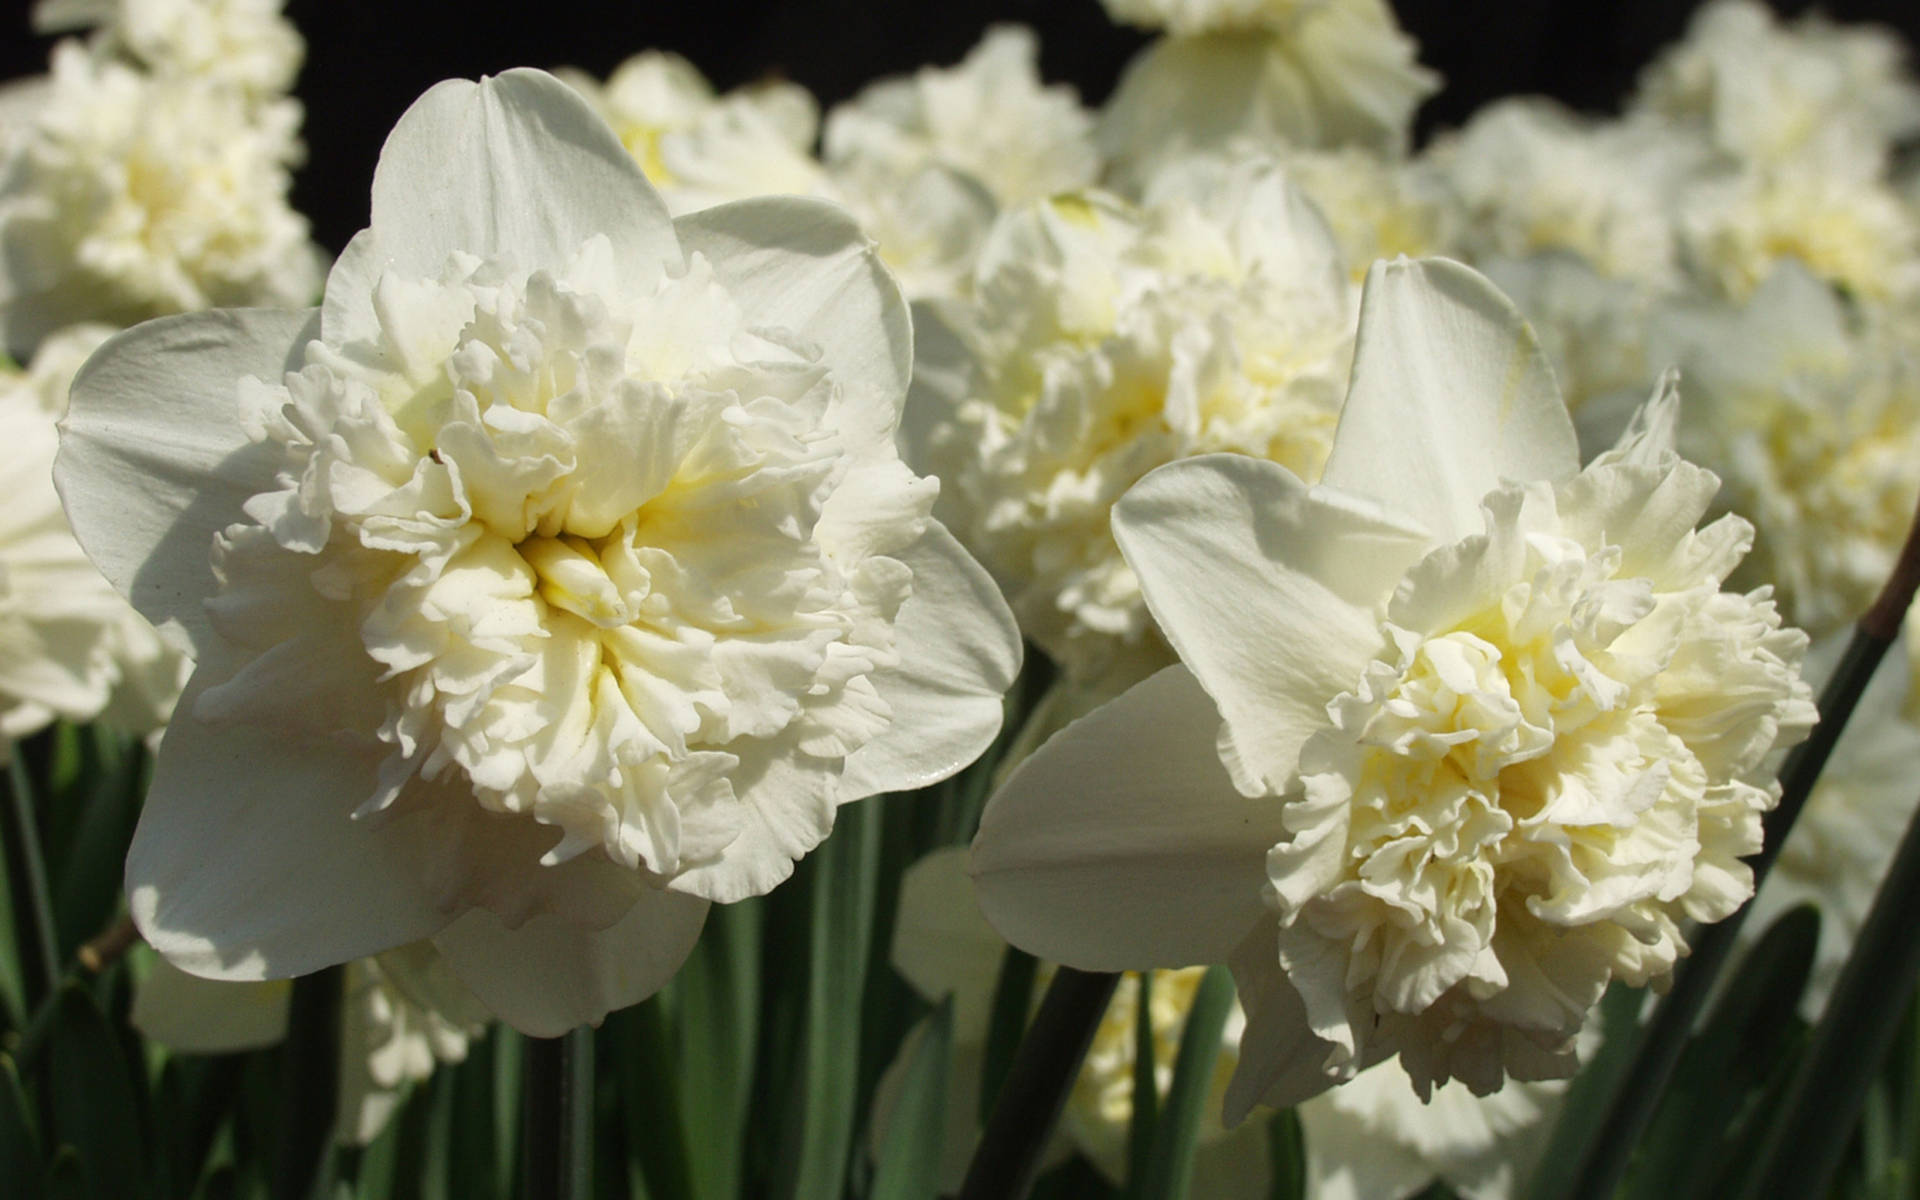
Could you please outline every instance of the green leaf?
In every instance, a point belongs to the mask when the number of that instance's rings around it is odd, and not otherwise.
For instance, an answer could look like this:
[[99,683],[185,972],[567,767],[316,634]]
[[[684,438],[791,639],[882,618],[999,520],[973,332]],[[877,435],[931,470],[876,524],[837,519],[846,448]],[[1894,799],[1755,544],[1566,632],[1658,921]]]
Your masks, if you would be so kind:
[[791,1079],[773,1194],[798,1200],[839,1200],[844,1191],[854,1131],[859,1113],[858,1089],[861,1009],[870,954],[881,820],[877,804],[854,804],[840,810],[833,835],[805,859],[811,870],[804,895],[808,901],[805,1009],[798,1048],[800,1070]]
[[149,1194],[148,1154],[143,1131],[142,1112],[128,1063],[112,1028],[84,987],[70,985],[60,995],[48,1046],[51,1141],[72,1146],[86,1165],[89,1181],[98,1187],[99,1194],[136,1200]]
[[520,1100],[523,1088],[525,1038],[517,1031],[497,1021],[487,1037],[493,1048],[493,1163],[498,1193],[503,1196],[513,1196],[518,1176],[518,1157],[520,1137]]
[[1189,1194],[1193,1162],[1204,1108],[1207,1102],[1225,1026],[1234,1002],[1234,986],[1225,966],[1209,967],[1195,993],[1183,1031],[1167,1096],[1157,1126],[1138,1196],[1164,1200],[1183,1200]]
[[214,1056],[175,1056],[168,1059],[157,1082],[153,1111],[156,1130],[156,1149],[162,1156],[173,1195],[191,1194],[203,1174],[220,1129],[230,1117],[240,1089],[246,1056],[230,1054]]
[[42,1162],[39,1137],[35,1129],[32,1113],[11,1058],[0,1054],[0,1180],[18,1181],[19,1200],[32,1200],[38,1196]]
[[[1796,1013],[1819,937],[1820,919],[1813,907],[1802,905],[1781,916],[1746,954],[1730,977],[1719,1000],[1682,1055],[1638,1150],[1625,1191],[1629,1197],[1659,1200],[1676,1195],[1705,1194],[1744,1129],[1742,1123],[1755,1115],[1770,1072],[1779,1062],[1779,1048],[1798,1039],[1805,1027]],[[1702,1128],[1702,1113],[1715,1114],[1711,1128]]]
[[1600,1002],[1601,1046],[1572,1079],[1560,1105],[1560,1114],[1524,1193],[1531,1200],[1557,1200],[1570,1190],[1580,1151],[1606,1113],[1609,1101],[1631,1061],[1639,1025],[1638,1018],[1646,997],[1645,989],[1615,983]]
[[25,747],[16,746],[5,770],[5,795],[0,797],[0,853],[4,853],[11,909],[14,916],[13,935],[22,987],[22,1012],[31,1012],[52,995],[62,974],[56,948],[59,942],[36,808],[34,787],[27,770]]
[[683,1197],[695,1195],[687,1138],[679,1108],[679,1081],[685,1077],[676,1060],[660,997],[656,996],[610,1017],[601,1030],[611,1053],[628,1155],[636,1160],[650,1196]]
[[90,1200],[95,1196],[115,1194],[96,1191],[91,1181],[92,1177],[79,1151],[73,1145],[61,1145],[48,1165],[45,1174],[45,1185],[43,1193],[47,1200]]
[[1033,995],[1038,963],[1034,956],[1009,945],[1003,955],[994,990],[983,1057],[979,1117],[983,1125],[988,1120],[1009,1072],[1033,1011]]
[[911,1040],[911,1049],[880,1150],[869,1200],[932,1200],[938,1193],[945,1143],[952,1064],[953,1020],[951,996],[944,998]]
[[487,1146],[494,1133],[495,1097],[493,1091],[495,1075],[493,1056],[497,1043],[488,1038],[475,1038],[469,1045],[465,1060],[456,1065],[442,1064],[436,1071],[450,1077],[451,1143],[459,1150],[451,1155],[447,1165],[448,1192],[465,1200],[500,1200],[510,1194],[510,1181],[499,1178],[496,1163],[492,1155],[474,1152],[474,1148]]
[[1128,1130],[1127,1190],[1130,1195],[1139,1196],[1147,1176],[1159,1118],[1157,1043],[1152,1018],[1153,971],[1149,970],[1136,974],[1135,1040],[1132,1088],[1132,1105]]
[[1270,1170],[1270,1200],[1302,1200],[1307,1194],[1307,1160],[1304,1131],[1295,1110],[1290,1108],[1277,1113],[1269,1120],[1267,1128]]
[[704,1200],[730,1200],[741,1195],[745,1137],[760,1032],[762,926],[766,915],[763,900],[713,906],[698,944],[673,983],[670,994],[676,1001],[676,1056],[684,1079],[698,1082],[680,1089],[679,1104],[694,1187],[691,1194]]
[[97,726],[87,732],[95,740],[94,767],[85,786],[55,798],[75,814],[54,874],[53,902],[56,925],[61,934],[60,953],[63,961],[70,959],[81,944],[108,924],[119,909],[125,859],[139,814],[147,760],[142,746],[121,744],[112,734]]

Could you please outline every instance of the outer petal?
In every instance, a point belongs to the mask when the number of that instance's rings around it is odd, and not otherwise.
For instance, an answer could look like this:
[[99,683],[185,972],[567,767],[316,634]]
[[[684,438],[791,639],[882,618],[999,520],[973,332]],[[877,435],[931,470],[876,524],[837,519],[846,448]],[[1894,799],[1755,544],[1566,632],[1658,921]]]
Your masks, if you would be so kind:
[[516,929],[507,929],[489,910],[473,909],[440,932],[434,943],[456,974],[488,1008],[513,1027],[531,1036],[555,1037],[582,1023],[598,1024],[611,1011],[634,1004],[656,992],[679,969],[698,939],[709,905],[704,900],[649,888],[620,921],[602,930],[588,930],[554,916],[535,917]]
[[277,382],[318,332],[318,311],[239,309],[195,313],[146,323],[111,338],[86,362],[73,384],[54,476],[78,540],[101,570],[163,634],[185,651],[205,646],[210,635],[201,602],[215,590],[209,559],[214,534],[242,518],[241,503],[271,485],[276,451],[249,441],[237,416],[236,383],[246,375]]
[[873,682],[892,709],[891,727],[848,757],[841,781],[841,802],[880,792],[908,790],[945,779],[975,759],[999,731],[1003,718],[1002,697],[1019,672],[1023,647],[1013,615],[987,572],[936,521],[915,544],[896,556],[913,570],[913,592],[899,613],[894,632],[901,662],[874,674]]
[[680,217],[675,226],[685,252],[705,254],[752,326],[785,328],[818,345],[841,390],[842,415],[838,424],[858,446],[876,446],[893,438],[911,374],[913,337],[908,310],[895,281],[882,265],[873,244],[844,209],[819,200],[790,196],[766,196],[721,205]]
[[939,849],[911,864],[902,877],[890,956],[893,966],[922,997],[933,1003],[950,993],[954,999],[954,1031],[957,1041],[981,1042],[986,1035],[995,983],[1007,945],[982,915],[967,868],[967,849],[957,846]]
[[1280,1108],[1298,1104],[1341,1081],[1341,1073],[1327,1064],[1337,1048],[1313,1034],[1304,1004],[1278,962],[1277,923],[1268,919],[1251,931],[1229,957],[1246,1022],[1237,1066],[1225,1097],[1223,1123],[1231,1128],[1241,1123],[1258,1103]]
[[1480,274],[1447,259],[1397,260],[1372,265],[1363,294],[1352,379],[1322,483],[1376,499],[1426,525],[1438,542],[1450,542],[1481,530],[1480,500],[1503,481],[1561,480],[1579,470],[1577,440],[1549,364],[1532,330],[1505,296]]
[[1039,956],[1091,971],[1185,966],[1221,961],[1264,914],[1265,851],[1285,836],[1279,802],[1248,800],[1233,787],[1213,748],[1219,722],[1216,709],[1185,667],[1167,668],[1058,734],[1018,768],[988,804],[973,849],[972,865],[981,907],[991,924],[1013,943]]
[[157,960],[135,990],[130,1020],[147,1037],[181,1053],[222,1053],[255,1049],[276,1044],[285,1036],[291,985],[287,980],[248,982],[210,980],[191,975],[162,958]]
[[[430,89],[403,114],[384,144],[372,186],[371,224],[383,263],[413,278],[437,275],[454,251],[484,256],[505,255],[527,268],[557,268],[569,263],[589,236],[608,235],[624,285],[649,292],[664,270],[682,262],[665,206],[611,130],[574,91],[545,72],[521,68],[482,81],[448,80]],[[348,265],[362,271],[366,265],[350,254]]]
[[210,673],[203,662],[168,731],[127,860],[127,888],[132,916],[148,941],[181,968],[206,978],[250,980],[296,976],[433,935],[449,917],[434,905],[422,880],[406,819],[355,822],[349,814],[372,792],[380,754],[340,743],[289,739],[277,731],[241,724],[215,728],[190,715]]
[[1162,631],[1218,706],[1226,728],[1217,734],[1222,757],[1236,785],[1250,796],[1284,790],[1306,737],[1328,724],[1326,703],[1358,682],[1365,666],[1381,649],[1381,633],[1373,611],[1427,546],[1425,533],[1354,498],[1307,487],[1278,464],[1234,455],[1209,455],[1170,463],[1144,476],[1113,508],[1113,532]]

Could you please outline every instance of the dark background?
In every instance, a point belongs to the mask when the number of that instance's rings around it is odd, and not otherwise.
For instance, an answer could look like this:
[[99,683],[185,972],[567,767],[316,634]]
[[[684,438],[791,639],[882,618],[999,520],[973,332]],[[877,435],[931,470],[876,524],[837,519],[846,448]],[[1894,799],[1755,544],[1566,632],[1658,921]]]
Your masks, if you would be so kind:
[[[298,180],[294,203],[314,221],[316,237],[335,251],[366,221],[368,186],[380,143],[400,112],[424,89],[442,78],[497,72],[518,65],[577,65],[603,76],[623,58],[648,46],[677,50],[724,88],[773,74],[805,84],[826,106],[848,97],[874,78],[956,61],[993,21],[1020,21],[1039,30],[1045,78],[1074,84],[1089,104],[1105,99],[1127,58],[1148,38],[1110,23],[1097,0],[934,0],[924,5],[894,0],[550,0],[505,5],[503,18],[479,17],[475,5],[444,0],[290,0],[289,11],[310,47],[298,90],[306,104],[309,159]],[[1487,100],[1515,93],[1542,92],[1584,109],[1616,108],[1637,69],[1663,44],[1678,37],[1696,4],[1687,0],[1394,0],[1402,21],[1420,42],[1422,61],[1442,72],[1447,85],[1420,113],[1421,132],[1458,123]],[[1903,31],[1910,45],[1920,37],[1920,4],[1912,0],[1832,0],[1820,7],[1836,20],[1884,22]],[[18,0],[0,36],[0,78],[41,71],[50,40],[15,36],[25,25],[26,0]],[[1774,0],[1777,12],[1802,13],[1810,4]]]

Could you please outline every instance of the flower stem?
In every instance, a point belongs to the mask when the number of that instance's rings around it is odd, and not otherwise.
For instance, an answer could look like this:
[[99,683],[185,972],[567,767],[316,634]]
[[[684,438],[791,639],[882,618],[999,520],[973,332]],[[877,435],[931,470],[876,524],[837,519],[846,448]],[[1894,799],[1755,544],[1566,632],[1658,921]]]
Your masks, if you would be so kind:
[[281,1050],[279,1134],[273,1172],[272,1194],[276,1200],[302,1200],[311,1195],[316,1175],[330,1139],[337,1109],[344,968],[335,965],[296,979],[289,1006],[287,1034]]
[[594,1031],[590,1026],[581,1026],[558,1038],[528,1038],[526,1045],[523,1145],[523,1194],[530,1200],[586,1200],[593,1192]]
[[1062,967],[1055,975],[1015,1058],[975,1153],[960,1194],[960,1200],[1021,1200],[1031,1187],[1044,1149],[1066,1101],[1067,1094],[1119,980],[1119,974],[1090,973]]
[[1920,963],[1920,940],[1913,937],[1913,914],[1920,909],[1920,819],[1910,824],[1771,1123],[1771,1135],[1760,1141],[1762,1149],[1747,1175],[1746,1197],[1821,1195],[1844,1153],[1870,1083],[1884,1061],[1908,1009]]
[[[1643,1031],[1631,1062],[1602,1119],[1588,1137],[1567,1200],[1605,1200],[1613,1195],[1624,1177],[1636,1145],[1652,1117],[1691,1032],[1751,908],[1749,903],[1721,922],[1700,929],[1688,956],[1675,971],[1674,984]],[[1863,615],[1819,701],[1819,722],[1808,738],[1790,753],[1780,773],[1780,802],[1764,819],[1763,849],[1749,861],[1756,893],[1770,870],[1878,664],[1894,642],[1920,583],[1920,510],[1916,516],[1890,578],[1870,609]]]

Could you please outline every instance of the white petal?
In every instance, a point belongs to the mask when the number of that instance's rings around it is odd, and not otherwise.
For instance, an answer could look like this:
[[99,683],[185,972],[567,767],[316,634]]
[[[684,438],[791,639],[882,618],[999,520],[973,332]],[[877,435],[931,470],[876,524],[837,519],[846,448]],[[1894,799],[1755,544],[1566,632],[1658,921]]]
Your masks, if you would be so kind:
[[911,373],[913,337],[908,310],[895,281],[881,263],[874,246],[847,212],[827,202],[794,196],[765,196],[713,207],[678,218],[675,227],[686,253],[704,253],[751,326],[787,329],[818,346],[841,391],[839,426],[858,447],[892,442]]
[[420,878],[417,849],[403,821],[354,821],[349,814],[372,793],[380,754],[346,744],[289,738],[277,731],[242,724],[216,728],[192,718],[193,706],[213,674],[203,662],[167,731],[126,864],[129,907],[145,939],[178,966],[204,978],[250,980],[296,976],[433,935],[449,918],[432,904]]
[[663,890],[647,889],[624,918],[604,929],[588,930],[556,916],[535,917],[516,929],[508,929],[490,911],[474,908],[439,933],[433,941],[453,970],[482,1003],[511,1026],[530,1036],[556,1037],[583,1023],[598,1024],[610,1012],[638,1002],[658,991],[680,967],[696,943],[709,906],[705,901]]
[[744,739],[730,744],[729,750],[744,751],[742,765],[730,776],[742,807],[743,826],[739,835],[715,859],[688,867],[667,884],[672,890],[719,903],[729,903],[768,892],[791,875],[797,860],[824,840],[833,827],[837,792],[833,760],[814,759],[773,743],[762,745],[757,751],[743,745]]
[[[403,114],[383,146],[372,187],[371,224],[380,262],[413,279],[438,275],[453,252],[508,257],[524,268],[558,270],[568,265],[590,236],[607,235],[623,285],[637,295],[649,292],[667,267],[677,268],[681,258],[666,208],[614,134],[577,94],[545,72],[522,68],[483,81],[447,80],[430,89]],[[364,275],[366,262],[350,254],[346,267]]]
[[250,443],[239,421],[235,394],[238,380],[250,375],[277,382],[318,330],[318,312],[238,309],[203,312],[148,322],[106,341],[75,377],[54,475],[77,538],[108,579],[179,648],[189,650],[211,638],[201,602],[215,590],[209,560],[214,534],[242,518],[241,503],[271,486],[277,451]]
[[982,911],[1010,942],[1043,958],[1090,970],[1146,969],[1220,962],[1264,914],[1265,852],[1284,835],[1279,802],[1248,800],[1235,789],[1214,751],[1218,712],[1185,667],[1165,669],[1056,735],[1011,775],[985,809],[971,860]]
[[130,1018],[133,1025],[147,1037],[177,1052],[201,1054],[251,1050],[275,1044],[285,1036],[291,984],[288,980],[250,981],[215,981],[188,974],[161,957],[136,988]]
[[1425,525],[1439,542],[1448,542],[1481,531],[1480,500],[1503,481],[1561,480],[1579,468],[1577,439],[1549,365],[1536,337],[1509,300],[1479,273],[1446,259],[1400,260],[1373,264],[1363,294],[1352,379],[1322,483],[1373,498]]
[[1297,1104],[1340,1082],[1340,1074],[1327,1066],[1335,1046],[1315,1036],[1308,1022],[1305,1006],[1278,963],[1277,925],[1271,919],[1258,925],[1231,954],[1230,960],[1239,999],[1246,1018],[1237,1065],[1225,1096],[1223,1123],[1231,1128],[1241,1123],[1257,1103],[1282,1108]]
[[995,985],[1007,946],[981,913],[967,869],[967,848],[956,846],[939,849],[913,863],[903,874],[890,956],[893,966],[923,998],[933,1003],[950,993],[954,998],[955,1039],[979,1041],[985,1037]]
[[977,758],[998,732],[1003,718],[1002,698],[1020,669],[1022,645],[1015,620],[990,576],[939,523],[930,523],[926,533],[911,547],[896,555],[913,570],[913,591],[899,613],[894,632],[901,662],[874,672],[873,683],[892,710],[892,725],[847,758],[841,782],[841,802],[881,792],[909,790],[946,778]]
[[1282,466],[1236,455],[1208,455],[1167,464],[1144,477],[1113,508],[1113,532],[1162,631],[1219,707],[1226,728],[1220,735],[1220,751],[1237,786],[1251,796],[1284,790],[1296,766],[1300,746],[1314,730],[1327,726],[1327,701],[1357,685],[1365,665],[1382,649],[1375,609],[1427,545],[1425,534],[1364,501],[1326,489],[1309,489]]

